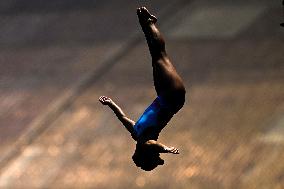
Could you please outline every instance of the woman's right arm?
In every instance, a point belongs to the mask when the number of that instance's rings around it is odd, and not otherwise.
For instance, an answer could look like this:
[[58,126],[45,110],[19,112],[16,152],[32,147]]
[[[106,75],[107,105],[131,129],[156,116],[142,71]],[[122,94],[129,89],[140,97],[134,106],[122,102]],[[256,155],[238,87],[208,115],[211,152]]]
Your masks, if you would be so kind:
[[122,123],[128,131],[132,134],[133,132],[133,127],[135,124],[135,122],[128,118],[119,106],[110,98],[105,96],[101,96],[99,99],[100,102],[104,105],[108,105],[113,111],[117,117]]

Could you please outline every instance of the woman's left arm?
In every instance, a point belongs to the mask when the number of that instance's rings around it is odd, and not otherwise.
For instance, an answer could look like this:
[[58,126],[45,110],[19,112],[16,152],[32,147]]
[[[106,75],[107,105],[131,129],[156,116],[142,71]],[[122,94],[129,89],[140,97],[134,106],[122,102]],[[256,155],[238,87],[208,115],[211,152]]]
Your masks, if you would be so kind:
[[145,145],[153,150],[158,152],[161,153],[168,153],[179,154],[179,150],[177,148],[173,147],[169,147],[165,145],[154,140],[148,140],[145,144]]

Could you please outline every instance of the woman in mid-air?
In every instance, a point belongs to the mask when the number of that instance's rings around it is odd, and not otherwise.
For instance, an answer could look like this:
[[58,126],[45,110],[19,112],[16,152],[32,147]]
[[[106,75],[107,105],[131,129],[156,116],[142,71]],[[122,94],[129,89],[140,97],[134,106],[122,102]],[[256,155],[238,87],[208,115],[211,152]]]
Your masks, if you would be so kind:
[[153,77],[155,89],[157,93],[157,97],[149,107],[145,111],[136,123],[127,117],[118,105],[108,97],[104,96],[99,97],[99,101],[104,105],[108,105],[126,128],[131,134],[133,139],[137,142],[135,152],[132,158],[136,165],[144,170],[149,171],[154,169],[159,165],[163,165],[165,161],[160,158],[160,153],[166,153],[179,154],[178,148],[173,147],[169,147],[161,143],[157,142],[158,137],[160,132],[167,124],[173,116],[175,114],[182,108],[185,100],[185,88],[181,78],[177,73],[174,67],[168,57],[165,48],[165,42],[155,24],[157,20],[155,16],[151,15],[145,7],[136,9],[139,21],[147,41],[150,53],[152,57]]

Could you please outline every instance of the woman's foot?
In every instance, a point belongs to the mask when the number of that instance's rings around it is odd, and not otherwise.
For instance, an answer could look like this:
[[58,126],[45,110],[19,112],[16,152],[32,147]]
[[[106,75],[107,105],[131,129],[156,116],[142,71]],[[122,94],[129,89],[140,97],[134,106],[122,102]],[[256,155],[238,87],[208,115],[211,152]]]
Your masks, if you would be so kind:
[[142,8],[138,8],[137,11],[137,16],[138,14],[139,21],[142,26],[146,24],[155,23],[157,22],[157,18],[153,15],[149,13],[149,11],[145,8],[147,7],[140,7]]

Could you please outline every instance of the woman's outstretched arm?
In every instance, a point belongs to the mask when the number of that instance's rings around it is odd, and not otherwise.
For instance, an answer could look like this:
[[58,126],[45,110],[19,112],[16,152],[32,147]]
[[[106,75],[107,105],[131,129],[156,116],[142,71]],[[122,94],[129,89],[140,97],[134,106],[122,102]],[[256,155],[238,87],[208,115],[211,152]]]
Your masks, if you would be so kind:
[[177,148],[173,147],[169,147],[165,145],[154,140],[149,140],[145,143],[145,147],[146,145],[149,149],[150,148],[155,151],[161,153],[168,153],[179,154],[179,150]]
[[135,124],[135,122],[127,117],[120,107],[110,98],[105,96],[101,96],[99,99],[100,102],[104,105],[108,105],[113,111],[117,117],[122,123],[128,131],[132,134],[133,132],[133,127]]

